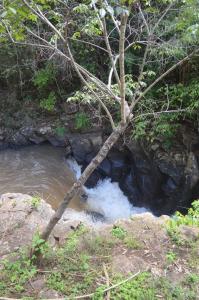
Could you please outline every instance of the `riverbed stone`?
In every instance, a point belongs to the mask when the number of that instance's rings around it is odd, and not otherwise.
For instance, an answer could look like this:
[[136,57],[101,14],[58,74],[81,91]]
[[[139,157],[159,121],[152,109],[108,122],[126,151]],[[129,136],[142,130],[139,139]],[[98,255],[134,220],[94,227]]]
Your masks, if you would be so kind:
[[98,168],[99,171],[101,175],[107,177],[111,177],[112,172],[112,168],[111,161],[109,159],[105,158],[102,162]]
[[137,206],[138,206],[142,205],[141,198],[141,194],[138,187],[136,180],[136,178],[133,171],[132,172],[130,171],[123,179],[120,183],[119,185],[122,190],[123,190],[125,195],[127,196],[131,203],[132,203]]
[[31,144],[31,142],[27,139],[26,138],[26,137],[19,132],[16,132],[12,137],[11,141],[11,145],[14,147],[21,146],[26,146]]
[[93,154],[92,155],[96,154],[99,150],[102,144],[102,133],[100,132],[94,132],[96,133],[82,134],[73,134],[67,135],[69,142],[71,146],[72,152],[74,157],[80,164],[82,163],[84,164],[87,159],[89,154]]
[[[95,170],[88,179],[85,184],[86,187],[88,188],[92,188],[96,186],[98,182],[104,178],[100,173],[100,172],[97,171],[99,170]],[[84,169],[83,167],[82,172]]]
[[[5,257],[9,254],[15,251],[24,245],[30,245],[34,234],[43,230],[47,224],[54,213],[54,211],[50,205],[41,199],[39,204],[36,208],[32,202],[32,198],[31,196],[18,193],[8,193],[0,196],[0,257]],[[65,222],[61,219],[54,229],[49,240],[53,246],[57,245],[54,236],[59,237],[60,243],[64,242],[67,232],[71,231],[71,226],[75,227],[79,222],[76,220],[72,220],[70,219]]]

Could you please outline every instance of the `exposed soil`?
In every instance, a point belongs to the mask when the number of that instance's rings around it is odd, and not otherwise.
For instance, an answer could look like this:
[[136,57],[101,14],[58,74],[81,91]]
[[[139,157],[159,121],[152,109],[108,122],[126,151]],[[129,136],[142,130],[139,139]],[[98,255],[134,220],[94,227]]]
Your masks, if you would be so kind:
[[[10,194],[4,197],[4,205],[1,201],[0,213],[1,217],[0,221],[1,241],[0,254],[2,259],[9,258],[11,263],[5,268],[1,261],[0,290],[0,296],[16,298],[33,297],[29,299],[47,299],[56,298],[79,299],[78,296],[89,294],[85,299],[186,299],[198,299],[199,290],[197,284],[199,280],[199,228],[192,226],[179,226],[180,243],[174,242],[167,232],[167,224],[170,218],[166,216],[158,218],[149,213],[135,216],[128,220],[122,220],[110,225],[105,224],[100,227],[88,227],[76,222],[60,222],[50,240],[50,248],[46,250],[44,259],[36,268],[35,272],[20,284],[15,277],[13,280],[10,272],[16,272],[16,261],[24,263],[19,250],[26,246],[31,244],[31,240],[36,228],[42,229],[52,211],[48,204],[42,201],[39,208],[31,208],[31,197],[21,195],[21,200],[14,206],[12,200],[20,195]],[[107,286],[112,286],[119,282],[119,287],[111,288],[109,293],[93,294],[100,287],[105,290]],[[135,277],[125,283],[121,284],[122,280],[130,278],[135,273]],[[7,198],[6,206],[11,205],[5,215],[5,197]],[[133,288],[138,292],[141,287],[141,294],[137,295]],[[18,207],[19,202],[24,205],[23,209]],[[130,294],[121,290],[126,287]],[[10,252],[16,254],[10,259]],[[17,285],[22,285],[19,293]],[[154,296],[148,296],[147,292]],[[11,281],[7,279],[10,275]],[[126,296],[123,298],[123,291]]]

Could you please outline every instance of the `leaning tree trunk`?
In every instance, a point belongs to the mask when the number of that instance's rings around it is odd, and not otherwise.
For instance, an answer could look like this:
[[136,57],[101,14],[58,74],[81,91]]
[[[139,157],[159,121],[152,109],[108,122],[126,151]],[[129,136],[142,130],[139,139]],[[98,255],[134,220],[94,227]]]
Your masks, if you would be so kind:
[[46,241],[49,237],[53,229],[58,222],[61,218],[64,212],[72,198],[78,193],[81,188],[85,183],[93,172],[105,158],[110,150],[117,141],[120,136],[125,130],[127,126],[127,122],[126,124],[119,124],[118,126],[112,133],[105,142],[104,144],[98,153],[92,160],[84,171],[81,176],[73,185],[67,193],[62,202],[54,214],[51,218],[47,226],[44,230],[41,235],[41,238]]

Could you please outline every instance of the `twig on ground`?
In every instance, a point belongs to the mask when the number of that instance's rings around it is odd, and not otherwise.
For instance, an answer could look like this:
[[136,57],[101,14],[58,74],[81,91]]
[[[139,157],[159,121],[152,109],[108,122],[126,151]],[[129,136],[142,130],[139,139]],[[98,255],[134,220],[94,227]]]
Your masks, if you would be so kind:
[[[103,269],[106,279],[106,283],[108,289],[110,286],[110,281],[107,269],[105,264],[103,262]],[[107,291],[106,298],[106,300],[110,300],[110,291]]]
[[[124,280],[103,290],[103,293],[105,293],[116,288],[125,283],[129,281],[134,278],[140,274],[140,271],[139,271],[136,273],[131,275],[131,276]],[[83,299],[90,298],[95,294],[93,293],[89,294],[75,297],[71,298],[73,299]],[[0,296],[0,300],[21,300],[19,299],[11,298],[1,297]],[[66,296],[65,298],[57,298],[55,299],[56,298],[48,299],[49,300],[66,300]],[[45,300],[47,299],[42,299]]]
[[[104,289],[103,293],[105,293],[111,290],[116,288],[121,285],[129,281],[134,278],[140,274],[140,271],[138,271],[138,272],[132,275],[126,279],[120,282],[105,289]],[[83,299],[90,298],[95,294],[93,293],[85,295],[75,297],[74,299]],[[59,300],[64,300],[64,298],[62,299],[56,299]],[[51,300],[56,300],[54,299],[48,299]]]

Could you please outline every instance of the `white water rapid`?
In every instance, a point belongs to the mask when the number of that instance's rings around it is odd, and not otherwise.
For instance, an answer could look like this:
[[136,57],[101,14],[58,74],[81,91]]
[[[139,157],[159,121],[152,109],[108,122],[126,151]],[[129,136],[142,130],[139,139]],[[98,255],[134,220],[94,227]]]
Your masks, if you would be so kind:
[[[127,218],[133,215],[143,213],[148,211],[144,208],[136,207],[129,203],[128,199],[123,193],[119,187],[118,183],[113,182],[109,179],[106,179],[99,181],[97,185],[93,188],[89,188],[83,187],[88,197],[86,201],[88,210],[96,212],[102,214],[107,222],[113,222],[118,219]],[[73,158],[69,158],[71,159],[67,159],[67,163],[70,168],[74,172],[77,179],[81,176],[81,168]],[[82,217],[82,213],[78,212],[77,213]],[[86,216],[89,217],[91,216]]]
[[[20,193],[32,195],[38,195],[51,205],[53,209],[57,208],[67,192],[77,178],[81,177],[81,168],[73,158],[65,160],[64,157],[65,154],[64,149],[56,148],[48,144],[34,145],[16,150],[12,149],[8,149],[0,152],[0,194],[9,193]],[[85,201],[81,200],[81,197],[77,196],[72,199],[64,215],[64,219],[71,220],[76,220],[89,223],[91,225],[96,226],[104,221],[110,223],[121,218],[127,218],[132,215],[146,212],[146,209],[132,206],[129,202],[127,198],[120,189],[118,184],[112,182],[108,178],[98,182],[97,186],[89,189],[84,186],[82,193],[86,193],[89,198]]]

